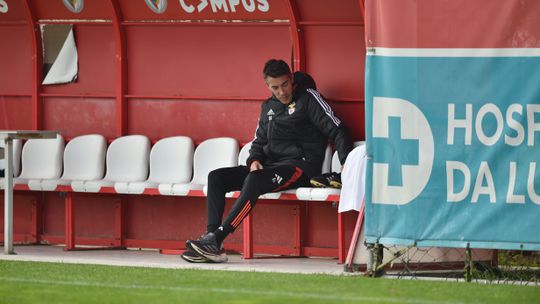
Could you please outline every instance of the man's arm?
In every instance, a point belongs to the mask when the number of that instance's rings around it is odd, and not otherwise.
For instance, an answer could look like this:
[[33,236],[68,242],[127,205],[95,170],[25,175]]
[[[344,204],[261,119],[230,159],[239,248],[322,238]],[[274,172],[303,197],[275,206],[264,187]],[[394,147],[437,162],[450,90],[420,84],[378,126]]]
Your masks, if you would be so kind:
[[335,116],[329,104],[324,99],[320,93],[312,89],[308,89],[307,92],[310,96],[310,100],[308,104],[308,111],[310,119],[319,129],[324,134],[332,140],[335,145],[341,164],[343,165],[349,152],[352,150],[352,142],[346,129],[340,119]]
[[250,169],[251,172],[255,169],[262,169],[262,164],[266,158],[263,148],[267,143],[267,123],[265,113],[262,109],[264,108],[264,102],[261,108],[261,114],[259,119],[257,128],[255,134],[255,138],[252,143],[251,147],[249,151],[249,156],[247,160],[246,164]]

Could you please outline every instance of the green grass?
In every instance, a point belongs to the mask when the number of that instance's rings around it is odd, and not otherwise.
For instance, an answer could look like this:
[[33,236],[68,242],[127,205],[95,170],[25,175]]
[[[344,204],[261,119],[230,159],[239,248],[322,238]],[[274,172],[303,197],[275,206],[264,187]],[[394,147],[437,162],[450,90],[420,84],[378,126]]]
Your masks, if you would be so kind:
[[356,276],[311,275],[195,270],[183,270],[48,263],[4,261],[0,261],[0,303],[347,303],[354,302],[377,303],[538,303],[540,298],[540,287],[532,286],[486,285],[473,283],[418,281],[367,278]]

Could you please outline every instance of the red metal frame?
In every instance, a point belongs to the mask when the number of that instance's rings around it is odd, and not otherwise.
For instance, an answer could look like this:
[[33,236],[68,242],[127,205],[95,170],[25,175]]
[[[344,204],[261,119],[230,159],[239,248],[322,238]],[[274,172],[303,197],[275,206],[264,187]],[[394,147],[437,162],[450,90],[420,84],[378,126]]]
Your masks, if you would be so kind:
[[30,0],[25,0],[23,3],[27,22],[30,32],[32,51],[33,77],[32,82],[32,129],[37,130],[42,129],[43,122],[42,118],[43,106],[40,98],[42,74],[42,53],[41,32],[38,24],[37,24]]
[[[344,213],[337,213],[338,231],[338,248],[326,248],[310,247],[304,246],[303,241],[305,232],[304,230],[304,216],[306,205],[310,202],[297,201],[296,197],[292,194],[284,193],[280,199],[276,201],[267,201],[263,200],[258,204],[265,203],[286,203],[290,204],[287,199],[294,200],[295,207],[294,210],[293,236],[293,247],[279,246],[264,246],[254,245],[253,238],[253,218],[251,213],[243,220],[243,238],[244,236],[243,255],[243,259],[254,259],[254,249],[264,248],[263,252],[274,252],[278,254],[283,254],[282,248],[290,248],[290,255],[295,256],[311,256],[338,257],[338,263],[344,263],[346,258],[346,243],[345,236]],[[333,195],[328,198],[330,203],[333,201],[339,201],[339,196]]]
[[28,23],[25,21],[0,21],[0,25],[4,25],[8,26],[13,25],[25,25]]
[[178,26],[217,26],[221,27],[226,26],[241,26],[239,27],[248,26],[252,27],[255,26],[259,27],[270,26],[287,26],[291,23],[285,21],[273,22],[239,22],[223,21],[225,22],[218,21],[209,23],[205,22],[200,22],[168,21],[154,21],[150,23],[149,22],[129,21],[125,21],[120,24],[123,26],[146,26],[150,25],[154,26],[169,26],[173,25]]
[[[337,213],[338,231],[338,248],[325,248],[309,246],[304,246],[303,241],[306,231],[304,231],[305,223],[304,215],[308,202],[298,200],[294,194],[284,193],[279,200],[261,200],[258,204],[274,204],[278,203],[294,204],[293,237],[291,246],[255,245],[253,241],[253,213],[249,214],[243,221],[243,234],[244,240],[242,245],[227,244],[228,249],[243,252],[244,259],[254,259],[254,252],[264,252],[270,254],[300,256],[338,257],[338,263],[345,263],[346,249],[344,213]],[[120,201],[115,205],[114,232],[113,238],[102,238],[80,237],[75,236],[74,193],[69,186],[58,186],[57,191],[65,194],[65,234],[64,238],[47,235],[41,235],[41,240],[51,243],[65,243],[65,251],[79,250],[75,245],[82,242],[86,245],[116,248],[137,247],[171,249],[175,250],[184,248],[183,242],[173,241],[125,239],[125,211],[127,207],[127,195],[117,193],[113,187],[101,187],[99,194],[113,194],[120,195]],[[191,190],[186,197],[206,197],[202,190]],[[157,189],[152,188],[144,191],[143,195],[161,195]],[[333,203],[339,201],[339,195],[330,195],[327,200],[322,202]],[[15,186],[15,190],[31,191],[27,185],[21,184]],[[238,197],[239,192],[235,192],[232,198]],[[91,193],[81,193],[81,195],[94,195]],[[167,252],[167,254],[177,254],[178,252]],[[85,250],[93,248],[85,248]]]
[[253,226],[252,222],[253,218],[252,213],[249,213],[245,218],[242,225],[243,225],[243,235],[244,239],[243,246],[243,255],[244,259],[251,259],[254,257],[253,248]]
[[358,215],[356,223],[354,232],[353,233],[353,237],[351,241],[349,251],[347,255],[345,263],[347,268],[348,269],[352,271],[352,265],[354,257],[360,236],[361,233],[363,233],[363,229],[365,214],[365,207],[364,202],[363,200],[361,209]]
[[36,21],[37,26],[38,25],[56,24],[77,25],[110,25],[112,22],[110,20],[100,21],[93,21],[73,20],[66,21],[58,20],[46,20],[44,21]]
[[293,44],[293,62],[292,67],[294,71],[301,71],[305,70],[305,60],[304,41],[303,34],[299,25],[299,14],[297,5],[295,0],[289,0],[287,1],[290,18],[290,25],[291,37]]
[[[125,211],[127,203],[127,199],[125,195],[121,195],[120,200],[115,206],[114,227],[114,235],[112,239],[106,238],[99,238],[75,237],[75,230],[74,194],[65,187],[58,188],[57,191],[68,191],[66,192],[60,192],[65,194],[65,230],[64,243],[65,245],[64,250],[68,251],[77,249],[76,246],[78,240],[88,245],[89,244],[99,246],[109,246],[115,248],[126,248],[125,232]],[[112,187],[103,187],[101,193],[116,193]]]
[[9,97],[32,97],[32,95],[26,94],[9,93],[4,93],[0,96]]
[[116,91],[116,100],[117,104],[116,109],[117,111],[116,134],[120,136],[127,134],[127,105],[125,96],[127,89],[127,84],[126,45],[125,32],[121,26],[122,18],[120,7],[117,0],[111,0],[111,6],[114,13],[113,16],[113,27],[115,43],[115,51],[116,73],[117,84]]
[[67,192],[65,198],[65,246],[64,250],[66,251],[75,249],[75,236],[74,221],[73,198],[73,193]]
[[55,93],[41,93],[40,96],[43,97],[52,97],[71,98],[115,98],[115,96],[106,94],[75,94]]
[[364,25],[365,23],[365,19],[366,15],[365,8],[365,1],[363,0],[358,0],[360,8],[362,15],[362,16],[364,19]]
[[31,234],[36,243],[40,243],[40,235],[41,219],[40,215],[41,215],[41,208],[42,197],[40,194],[36,194],[35,199],[32,204],[31,214],[32,224]]
[[299,25],[320,26],[360,26],[364,25],[364,23],[359,21],[302,21],[298,23]]
[[127,204],[127,199],[126,195],[122,195],[119,202],[115,205],[115,229],[114,233],[115,245],[116,247],[125,248],[125,212]]
[[303,216],[302,212],[303,208],[302,207],[302,203],[297,202],[295,203],[294,212],[294,224],[293,222],[294,228],[293,232],[294,231],[293,235],[294,239],[293,243],[294,255],[298,256],[302,256],[303,254],[303,228],[303,222],[304,222],[302,218]]
[[224,96],[213,96],[207,95],[209,96],[179,95],[135,95],[129,94],[124,97],[131,99],[171,99],[190,100],[194,100],[217,101],[258,101],[263,100],[267,98],[267,96],[250,97]]
[[338,220],[338,259],[339,263],[344,263],[346,256],[345,234],[344,229],[344,214],[338,212],[338,216],[337,214]]

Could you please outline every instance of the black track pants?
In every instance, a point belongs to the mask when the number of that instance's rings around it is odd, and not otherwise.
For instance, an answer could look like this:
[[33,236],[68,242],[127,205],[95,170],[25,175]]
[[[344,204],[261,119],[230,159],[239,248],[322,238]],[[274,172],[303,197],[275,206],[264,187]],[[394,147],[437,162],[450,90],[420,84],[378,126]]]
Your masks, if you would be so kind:
[[[249,172],[249,168],[245,166],[231,167],[218,169],[211,172],[208,177],[207,208],[207,232],[214,232],[221,226],[226,235],[236,229],[253,208],[259,195],[266,193],[305,186],[309,186],[309,179],[305,175],[301,169],[294,166],[284,165],[272,167],[266,167],[260,170]],[[230,191],[236,191],[241,190],[240,195],[234,204],[231,210],[223,222],[222,221],[225,204],[225,194]]]

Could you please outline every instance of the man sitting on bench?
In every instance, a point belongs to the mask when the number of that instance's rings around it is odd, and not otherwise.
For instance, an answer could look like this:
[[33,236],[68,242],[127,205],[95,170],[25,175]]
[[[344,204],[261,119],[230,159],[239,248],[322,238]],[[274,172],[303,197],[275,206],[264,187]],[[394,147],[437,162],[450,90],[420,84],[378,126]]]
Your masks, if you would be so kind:
[[[187,251],[182,254],[182,258],[189,262],[227,262],[227,257],[222,245],[225,238],[236,229],[253,208],[259,196],[266,193],[309,186],[311,178],[320,174],[326,146],[329,138],[333,141],[338,151],[341,164],[344,164],[347,155],[353,147],[347,132],[342,123],[335,115],[320,93],[315,90],[315,83],[309,75],[299,72],[293,75],[286,61],[273,59],[266,62],[263,71],[264,80],[272,95],[269,99],[263,102],[255,138],[252,144],[246,166],[223,168],[212,171],[208,176],[207,209],[207,222],[206,233],[196,240],[186,240]],[[223,222],[226,192],[241,190],[241,193]]]

